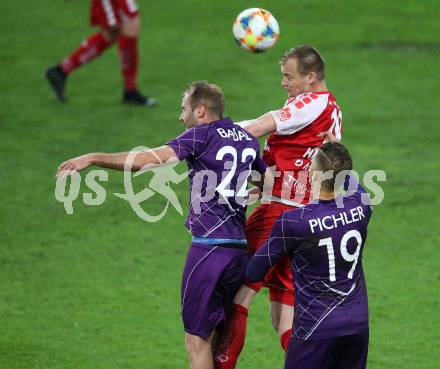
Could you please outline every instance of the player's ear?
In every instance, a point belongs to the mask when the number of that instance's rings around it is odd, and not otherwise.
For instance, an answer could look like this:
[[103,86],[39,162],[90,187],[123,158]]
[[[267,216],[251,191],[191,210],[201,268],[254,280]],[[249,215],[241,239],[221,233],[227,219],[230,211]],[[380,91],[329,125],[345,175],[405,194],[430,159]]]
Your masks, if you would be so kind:
[[206,110],[205,106],[201,105],[198,105],[194,111],[195,116],[198,118],[200,118],[204,116],[206,112]]
[[314,84],[317,80],[317,76],[315,72],[311,72],[308,74],[307,81],[309,85],[310,85]]

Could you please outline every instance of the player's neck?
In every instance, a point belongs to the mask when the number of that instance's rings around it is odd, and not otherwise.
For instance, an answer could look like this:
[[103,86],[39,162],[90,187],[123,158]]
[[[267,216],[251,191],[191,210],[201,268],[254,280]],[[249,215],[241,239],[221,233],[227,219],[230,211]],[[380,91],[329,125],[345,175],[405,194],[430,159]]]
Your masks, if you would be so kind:
[[321,188],[319,195],[319,200],[332,200],[336,197],[337,197],[339,193],[336,193],[332,191],[328,191]]
[[311,86],[310,87],[310,91],[308,92],[323,92],[328,91],[326,85],[325,81],[320,81],[322,82],[317,82],[317,83]]
[[197,125],[208,124],[213,123],[211,122],[217,121],[223,118],[220,117],[211,115],[206,115],[199,119]]

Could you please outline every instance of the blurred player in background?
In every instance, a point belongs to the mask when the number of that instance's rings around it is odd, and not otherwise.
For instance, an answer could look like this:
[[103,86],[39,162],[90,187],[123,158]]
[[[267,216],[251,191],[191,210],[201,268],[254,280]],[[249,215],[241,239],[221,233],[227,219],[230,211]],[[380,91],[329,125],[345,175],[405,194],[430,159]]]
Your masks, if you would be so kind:
[[[323,143],[325,136],[324,132],[331,132],[340,140],[342,128],[341,112],[332,93],[327,90],[325,79],[325,63],[318,50],[307,44],[288,50],[280,59],[282,78],[281,84],[288,94],[288,99],[283,108],[267,113],[256,119],[239,123],[242,127],[256,137],[270,135],[266,140],[263,158],[268,166],[275,168],[275,181],[270,195],[263,195],[262,202],[252,213],[247,221],[246,232],[250,254],[255,253],[269,237],[273,224],[284,211],[300,208],[309,203],[310,197],[310,184],[307,171],[310,167],[312,158],[318,147]],[[286,351],[292,332],[294,293],[289,258],[285,255],[268,272],[263,282],[252,283],[248,281],[242,287],[234,300],[233,310],[223,342],[216,354],[216,369],[233,369],[244,345],[248,310],[252,300],[262,286],[269,287],[272,324],[279,335],[282,347]]]
[[93,26],[98,26],[102,30],[85,39],[79,47],[57,65],[49,68],[46,72],[46,76],[58,99],[63,102],[66,100],[65,93],[65,86],[67,78],[71,72],[93,60],[117,41],[124,87],[122,101],[127,104],[149,106],[157,105],[156,99],[142,95],[139,91],[137,85],[138,63],[138,40],[140,28],[140,17],[136,0],[92,0],[91,5],[90,21]]
[[[312,161],[311,169],[313,198],[318,200],[300,209],[284,212],[275,223],[268,241],[256,253],[251,259],[248,266],[247,279],[252,282],[263,280],[267,272],[282,256],[289,255],[295,286],[295,315],[293,327],[294,332],[287,351],[285,369],[366,369],[369,330],[367,294],[362,263],[362,256],[367,234],[367,228],[371,215],[371,208],[367,200],[366,193],[353,177],[346,176],[352,168],[352,160],[348,151],[343,145],[335,142],[328,142],[321,146]],[[357,190],[340,194],[345,179],[345,190],[354,187],[348,182],[353,181]],[[331,173],[332,177],[323,177],[321,173]],[[342,202],[343,206],[337,206]]]
[[[245,217],[247,194],[247,183],[252,169],[264,174],[266,166],[259,153],[259,144],[257,139],[235,124],[228,118],[223,118],[224,104],[223,94],[217,86],[203,82],[197,82],[190,85],[184,93],[180,119],[187,129],[184,133],[164,146],[137,155],[133,167],[134,171],[149,166],[186,160],[190,170],[190,210],[186,225],[193,236],[182,278],[181,304],[185,333],[185,340],[191,369],[214,369],[212,343],[214,332],[224,321],[229,311],[234,297],[244,280],[248,258],[249,258],[245,233]],[[91,165],[122,170],[129,153],[118,154],[89,154],[61,163],[57,173],[72,170],[81,170]]]

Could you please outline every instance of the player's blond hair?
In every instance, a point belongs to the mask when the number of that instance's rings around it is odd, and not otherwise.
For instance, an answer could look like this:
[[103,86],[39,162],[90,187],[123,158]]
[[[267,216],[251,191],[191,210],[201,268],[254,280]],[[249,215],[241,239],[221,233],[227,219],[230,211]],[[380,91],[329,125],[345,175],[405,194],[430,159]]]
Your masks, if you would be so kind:
[[195,81],[187,86],[184,92],[189,98],[189,102],[192,110],[196,109],[197,106],[202,105],[212,114],[219,117],[219,118],[223,118],[224,108],[225,106],[224,95],[221,89],[217,85],[209,83],[208,81]]
[[322,56],[317,49],[310,45],[301,45],[290,49],[283,54],[279,61],[280,65],[284,65],[288,59],[293,58],[297,59],[297,65],[298,71],[301,75],[305,75],[312,72],[316,73],[317,79],[321,81],[325,79],[325,62]]

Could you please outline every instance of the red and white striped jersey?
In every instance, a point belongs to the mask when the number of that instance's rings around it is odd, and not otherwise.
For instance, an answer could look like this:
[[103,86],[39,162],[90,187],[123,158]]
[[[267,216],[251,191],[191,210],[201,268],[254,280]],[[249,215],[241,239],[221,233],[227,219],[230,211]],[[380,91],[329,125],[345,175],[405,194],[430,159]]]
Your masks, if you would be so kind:
[[316,150],[323,142],[323,138],[319,137],[319,133],[330,129],[335,136],[340,139],[342,131],[342,116],[341,111],[332,93],[326,92],[305,93],[287,100],[283,108],[271,112],[276,124],[277,130],[269,136],[266,142],[263,157],[269,167],[275,166],[277,172],[272,192],[271,200],[294,206],[301,206],[310,202],[310,184],[308,172],[311,164],[311,160]]

